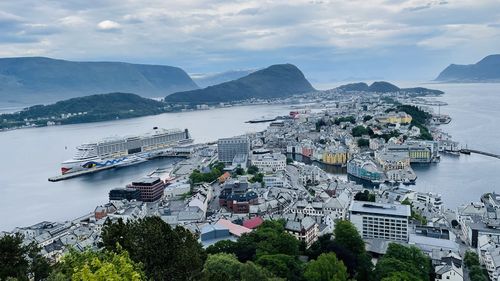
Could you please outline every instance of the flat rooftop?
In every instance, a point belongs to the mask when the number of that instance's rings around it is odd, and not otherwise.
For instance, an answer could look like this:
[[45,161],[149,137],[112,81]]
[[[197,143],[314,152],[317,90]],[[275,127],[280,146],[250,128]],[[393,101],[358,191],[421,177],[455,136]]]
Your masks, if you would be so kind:
[[352,202],[349,208],[349,212],[365,213],[369,213],[382,215],[401,216],[409,217],[411,214],[410,206],[406,205],[398,204],[382,203],[378,203],[362,201],[352,201]]

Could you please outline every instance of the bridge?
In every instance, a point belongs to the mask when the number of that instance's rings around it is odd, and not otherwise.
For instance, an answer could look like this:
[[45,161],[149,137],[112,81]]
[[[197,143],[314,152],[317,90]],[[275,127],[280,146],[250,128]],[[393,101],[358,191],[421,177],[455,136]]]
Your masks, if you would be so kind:
[[470,149],[462,149],[461,148],[460,153],[465,154],[469,154],[473,153],[487,156],[492,157],[499,159],[500,159],[500,155],[498,154],[491,153],[478,150]]

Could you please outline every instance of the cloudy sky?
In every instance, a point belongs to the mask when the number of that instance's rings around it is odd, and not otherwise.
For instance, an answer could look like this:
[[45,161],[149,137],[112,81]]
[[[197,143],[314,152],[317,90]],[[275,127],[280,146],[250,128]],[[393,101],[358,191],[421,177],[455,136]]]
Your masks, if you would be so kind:
[[218,72],[233,69],[261,68],[271,64],[288,62],[298,65],[314,83],[353,79],[425,80],[434,78],[449,63],[472,63],[489,54],[500,53],[500,0],[284,0],[235,1],[215,0],[58,0],[0,0],[0,57],[29,56],[45,56],[64,59],[93,61],[104,60],[162,64],[178,66],[190,73]]

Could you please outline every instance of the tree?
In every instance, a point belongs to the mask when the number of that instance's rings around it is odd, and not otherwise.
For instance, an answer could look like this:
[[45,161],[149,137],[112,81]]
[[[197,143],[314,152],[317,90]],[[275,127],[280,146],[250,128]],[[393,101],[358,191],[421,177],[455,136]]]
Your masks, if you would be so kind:
[[357,143],[358,147],[368,147],[369,145],[369,140],[361,138],[359,139],[358,139]]
[[353,137],[362,137],[360,136],[364,135],[368,134],[368,129],[361,125],[354,127],[351,132]]
[[235,254],[236,250],[237,242],[234,242],[230,240],[221,240],[212,245],[211,245],[206,249],[206,253],[210,255],[221,253],[226,253],[231,254],[231,253]]
[[394,272],[389,275],[389,276],[382,279],[381,281],[418,281],[421,280],[407,272]]
[[348,221],[340,221],[335,224],[334,234],[335,238],[334,241],[338,244],[344,247],[353,254],[356,258],[356,276],[355,276],[358,281],[369,280],[370,278],[373,267],[373,265],[370,258],[366,252],[364,242],[361,237],[354,225]]
[[375,202],[375,195],[371,193],[367,190],[365,190],[362,192],[360,191],[355,195],[354,200],[361,201]]
[[310,260],[317,259],[322,253],[335,253],[336,257],[342,261],[347,268],[350,277],[354,277],[356,273],[357,263],[357,259],[355,255],[351,251],[347,249],[342,245],[340,245],[333,240],[331,234],[327,234],[322,236],[321,236],[307,249],[306,253]]
[[394,243],[390,243],[386,253],[379,261],[375,269],[376,280],[381,280],[385,278],[390,277],[395,273],[406,273],[417,278],[416,280],[428,280],[431,272],[431,263],[429,257],[425,255],[422,251],[414,246],[408,247]]
[[292,158],[287,158],[286,160],[286,164],[289,165],[293,163],[294,162]]
[[369,115],[365,115],[363,118],[363,121],[366,122],[372,119],[373,117]]
[[243,175],[245,174],[245,170],[243,168],[239,167],[237,167],[235,171],[236,174],[239,175]]
[[173,229],[159,217],[146,217],[146,218],[124,223],[119,221],[115,223],[107,221],[102,232],[102,244],[108,250],[117,252],[121,247],[129,252],[131,258],[136,262],[142,262],[144,265],[144,271],[149,279],[160,280],[190,280],[200,276],[205,258],[205,254],[201,246],[193,235],[186,229],[179,226]]
[[336,223],[334,231],[335,242],[341,245],[343,245],[349,250],[355,254],[360,255],[365,253],[365,244],[354,225],[349,221],[343,220]]
[[239,262],[233,254],[221,253],[219,254],[209,255],[204,266],[202,279],[206,281],[232,280],[251,281],[256,281],[267,280],[273,277],[273,275],[263,268],[250,261],[243,263]]
[[348,281],[348,274],[346,268],[342,262],[343,261],[339,261],[334,253],[329,253],[327,254],[321,254],[317,260],[310,261],[307,265],[304,274],[305,279],[308,281],[327,281],[331,280],[342,281]]
[[249,168],[248,166],[247,172],[250,174],[255,175],[259,170],[257,166],[253,165],[252,164]]
[[474,265],[470,267],[469,268],[469,277],[471,281],[487,281],[489,280],[487,276],[484,273],[482,269],[479,265]]
[[284,278],[287,280],[301,280],[303,267],[301,262],[295,257],[290,255],[282,254],[277,254],[273,255],[265,255],[261,256],[257,259],[256,263],[278,277]]
[[213,255],[209,255],[204,265],[203,272],[203,280],[209,281],[230,280],[238,280],[240,276],[240,272],[241,264],[236,258],[233,254],[220,253]]
[[18,280],[27,280],[31,279],[38,280],[43,280],[50,274],[50,266],[47,259],[40,254],[40,249],[35,242],[25,245],[23,245],[24,236],[17,233],[13,235],[6,235],[0,238],[0,280],[5,280],[9,278],[14,278]]
[[88,250],[80,252],[70,248],[70,252],[64,256],[62,260],[57,266],[50,276],[49,280],[79,280],[83,281],[92,280],[146,280],[143,272],[141,268],[142,264],[133,262],[126,251],[119,249],[119,253],[105,250],[97,252]]
[[466,251],[465,255],[464,256],[464,262],[467,267],[471,267],[475,265],[480,265],[479,259],[478,255],[474,252],[472,251]]

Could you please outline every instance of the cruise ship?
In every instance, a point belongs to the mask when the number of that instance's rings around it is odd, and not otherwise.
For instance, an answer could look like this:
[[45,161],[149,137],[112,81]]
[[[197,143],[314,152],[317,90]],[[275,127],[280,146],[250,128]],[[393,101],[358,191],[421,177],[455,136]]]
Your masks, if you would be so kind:
[[96,142],[88,143],[83,144],[77,147],[77,152],[73,158],[62,163],[61,170],[63,175],[70,173],[75,172],[98,168],[127,166],[143,162],[166,153],[172,147],[186,144],[193,142],[187,129],[183,130],[177,129],[168,130],[155,127],[152,132],[142,135],[108,139]]

